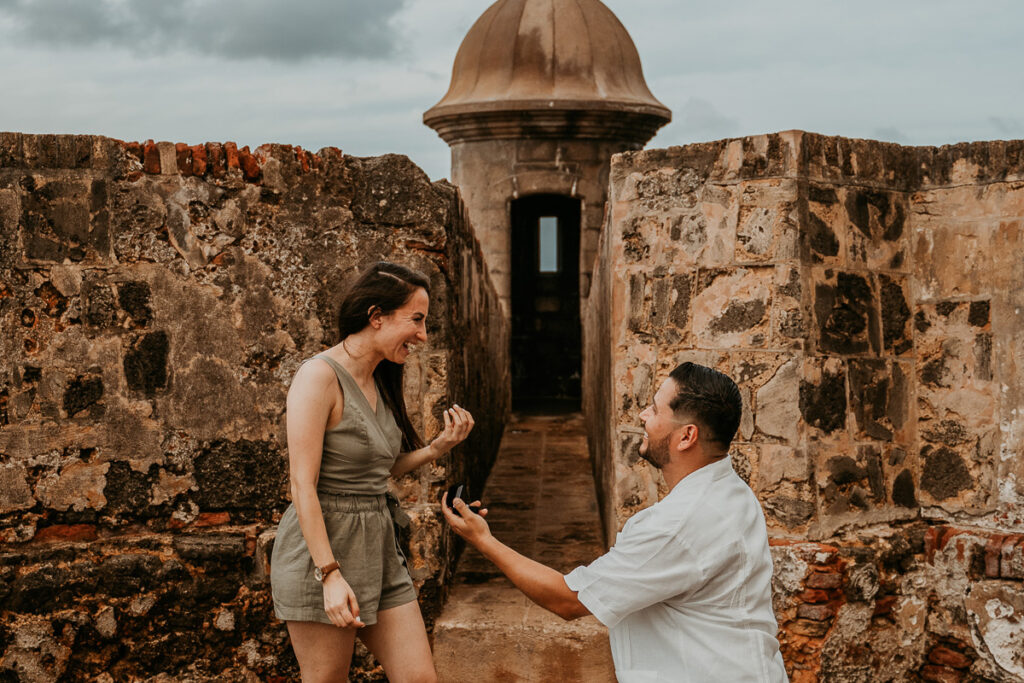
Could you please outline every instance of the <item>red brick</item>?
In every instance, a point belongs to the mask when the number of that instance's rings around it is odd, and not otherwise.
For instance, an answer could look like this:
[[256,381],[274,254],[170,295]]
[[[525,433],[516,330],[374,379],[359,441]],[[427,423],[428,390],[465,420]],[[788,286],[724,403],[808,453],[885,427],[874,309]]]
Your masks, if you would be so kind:
[[808,577],[805,584],[808,588],[831,589],[841,588],[842,584],[842,575],[837,572],[813,572]]
[[240,166],[243,171],[246,180],[252,182],[259,180],[261,173],[261,168],[255,156],[250,153],[248,146],[247,146],[238,151],[238,157]]
[[928,661],[938,665],[956,669],[967,669],[972,665],[972,660],[964,654],[940,644],[932,649],[928,656]]
[[149,174],[161,174],[160,152],[158,148],[152,140],[147,140],[143,147],[144,158],[143,163],[144,171]]
[[221,144],[215,143],[207,143],[208,160],[208,167],[214,178],[220,178],[224,176],[226,168],[224,150]]
[[878,599],[875,604],[873,616],[882,616],[891,614],[893,608],[899,596],[892,595],[888,595]]
[[176,143],[175,148],[177,167],[180,174],[184,176],[192,176],[192,171],[191,150],[189,146],[184,143]]
[[796,596],[799,601],[806,603],[821,603],[828,602],[832,597],[825,591],[818,589],[806,589]]
[[786,630],[792,631],[794,633],[813,638],[821,638],[829,631],[829,622],[803,619],[797,619],[786,626]]
[[960,683],[963,677],[962,673],[954,669],[932,665],[925,665],[921,671],[921,680],[936,683]]
[[230,514],[225,511],[221,512],[215,512],[201,513],[193,523],[194,527],[205,527],[222,525],[230,522]]
[[797,610],[797,617],[803,619],[808,619],[816,621],[826,621],[832,619],[835,615],[836,609],[836,605],[832,604],[800,604]]
[[138,142],[129,142],[125,144],[125,148],[128,153],[133,156],[141,162],[143,161],[143,150],[142,145]]
[[998,578],[1000,574],[1000,562],[1003,542],[1006,536],[997,534],[990,537],[985,548],[985,576],[991,578]]
[[74,524],[70,525],[55,525],[38,529],[35,535],[35,540],[47,542],[54,541],[94,541],[97,537],[97,530],[95,525],[85,524]]
[[295,150],[297,160],[301,170],[304,174],[310,172],[310,162],[308,153],[300,147],[296,147]]
[[191,147],[192,165],[192,174],[198,177],[202,177],[205,174],[207,166],[207,151],[205,145],[196,145]]
[[240,169],[239,159],[239,155],[236,143],[232,142],[225,142],[223,146],[226,160],[226,165],[228,169]]

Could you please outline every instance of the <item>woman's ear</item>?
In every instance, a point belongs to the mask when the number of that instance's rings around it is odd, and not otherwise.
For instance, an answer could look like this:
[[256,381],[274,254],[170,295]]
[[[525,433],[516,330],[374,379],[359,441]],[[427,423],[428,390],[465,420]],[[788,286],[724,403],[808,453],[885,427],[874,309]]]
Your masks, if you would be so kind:
[[374,327],[374,329],[380,329],[382,323],[381,320],[383,314],[381,310],[378,306],[374,305],[368,309],[368,316],[370,325]]

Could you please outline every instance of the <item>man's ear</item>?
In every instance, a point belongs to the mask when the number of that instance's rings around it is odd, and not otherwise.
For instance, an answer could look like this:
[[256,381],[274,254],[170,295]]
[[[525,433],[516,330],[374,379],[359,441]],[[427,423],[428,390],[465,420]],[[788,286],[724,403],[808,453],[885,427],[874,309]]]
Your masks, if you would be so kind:
[[699,427],[695,424],[689,424],[681,427],[680,430],[681,431],[680,438],[677,444],[677,448],[680,452],[685,450],[696,444],[699,437]]

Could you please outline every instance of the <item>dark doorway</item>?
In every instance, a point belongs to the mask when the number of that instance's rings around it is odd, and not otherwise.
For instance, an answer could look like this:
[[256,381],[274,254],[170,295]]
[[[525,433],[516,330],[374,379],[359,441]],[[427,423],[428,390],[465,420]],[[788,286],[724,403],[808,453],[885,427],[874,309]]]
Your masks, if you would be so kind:
[[535,195],[513,200],[511,207],[511,360],[513,408],[517,410],[573,411],[579,409],[581,393],[581,339],[579,283],[580,200],[558,195]]

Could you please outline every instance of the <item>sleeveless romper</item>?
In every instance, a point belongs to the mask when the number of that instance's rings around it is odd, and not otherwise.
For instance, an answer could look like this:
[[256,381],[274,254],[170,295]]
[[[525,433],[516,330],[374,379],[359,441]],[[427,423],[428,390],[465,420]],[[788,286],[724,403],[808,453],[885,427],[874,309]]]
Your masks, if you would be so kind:
[[[317,355],[334,369],[344,398],[343,416],[339,424],[325,432],[317,490],[330,544],[343,576],[356,594],[362,622],[368,625],[376,623],[378,611],[415,601],[417,596],[402,553],[395,537],[394,523],[387,495],[387,479],[401,446],[402,433],[378,391],[377,412],[373,411],[358,384],[341,365],[324,355]],[[271,557],[271,583],[275,614],[281,620],[331,623],[325,611],[322,586],[313,576],[314,565],[300,528],[294,504],[289,504],[279,524]]]

